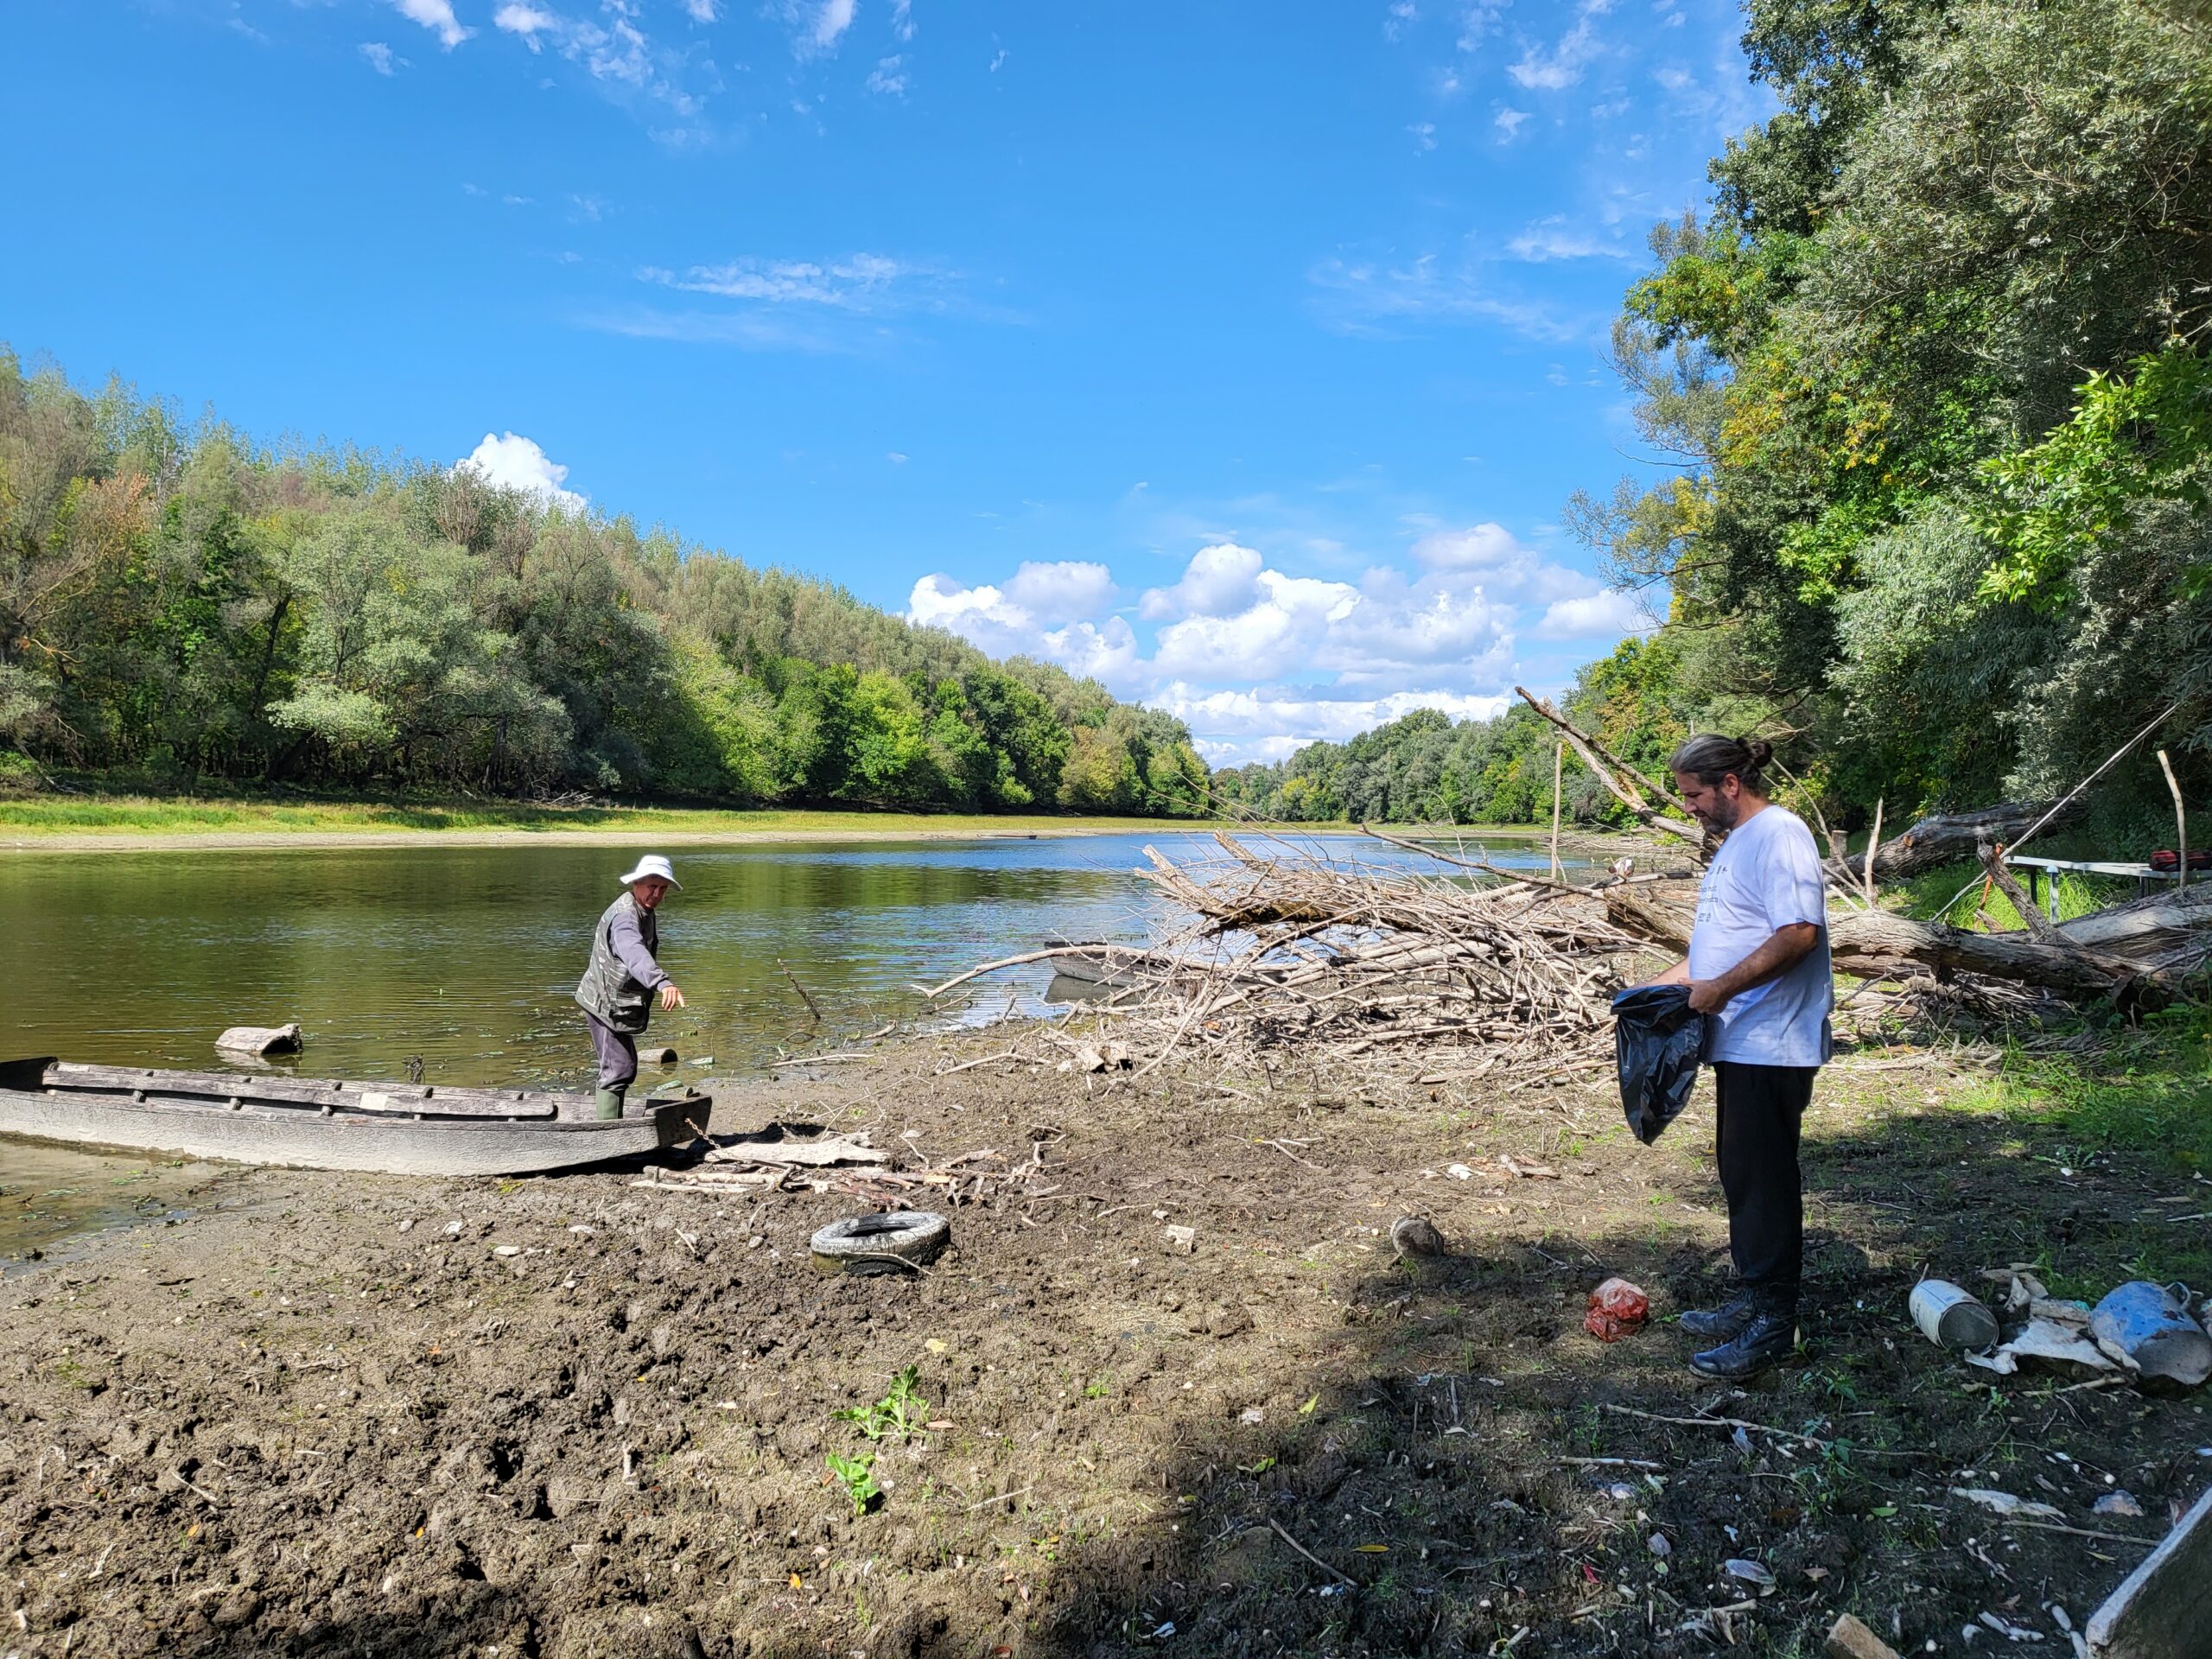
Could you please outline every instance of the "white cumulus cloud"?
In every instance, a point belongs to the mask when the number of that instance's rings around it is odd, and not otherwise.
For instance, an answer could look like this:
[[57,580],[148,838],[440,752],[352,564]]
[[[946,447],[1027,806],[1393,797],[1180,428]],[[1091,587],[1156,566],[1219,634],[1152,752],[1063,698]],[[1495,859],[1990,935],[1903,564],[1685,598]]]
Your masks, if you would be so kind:
[[1246,609],[1257,595],[1256,581],[1264,565],[1264,557],[1257,550],[1230,542],[1203,547],[1191,560],[1181,580],[1173,587],[1147,590],[1141,602],[1140,614],[1149,621],[1188,615],[1222,616]]
[[494,26],[499,30],[522,36],[534,50],[537,48],[537,35],[558,30],[561,22],[556,16],[536,6],[512,0],[499,8],[493,17]]
[[391,0],[400,14],[436,35],[442,46],[449,51],[471,36],[474,31],[461,25],[457,19],[450,0]]
[[1100,624],[1087,620],[1068,622],[1055,629],[1044,626],[1039,618],[1007,591],[991,584],[965,587],[943,574],[932,574],[918,580],[911,592],[906,619],[914,624],[946,628],[994,656],[1028,656],[1056,663],[1077,676],[1097,678],[1116,692],[1128,696],[1141,687],[1136,671],[1139,653],[1135,635],[1124,619],[1114,615]]
[[509,430],[503,436],[488,432],[469,455],[455,464],[454,471],[467,469],[496,486],[523,492],[570,512],[582,512],[588,503],[585,495],[563,487],[569,470],[567,466],[552,461],[535,441]]
[[1200,546],[1174,583],[1144,590],[1134,610],[1152,629],[1147,641],[1129,621],[1109,567],[1089,560],[1024,563],[1002,582],[967,584],[940,572],[914,584],[908,620],[949,629],[995,655],[1025,655],[1053,662],[1185,720],[1207,757],[1219,765],[1281,757],[1307,741],[1343,739],[1420,708],[1439,709],[1455,719],[1491,717],[1504,706],[1514,676],[1518,637],[1596,643],[1650,626],[1631,600],[1604,589],[1593,576],[1554,562],[1495,521],[1432,530],[1412,544],[1410,562],[1376,564],[1351,582],[1279,569],[1259,549],[1230,539]]
[[1626,594],[1608,590],[1591,594],[1557,601],[1550,605],[1532,632],[1535,638],[1554,640],[1607,638],[1652,632],[1658,625],[1644,608]]
[[1060,624],[1097,615],[1111,605],[1118,592],[1108,566],[1095,562],[1065,561],[1051,563],[1024,562],[1006,585],[1006,597],[1044,624]]

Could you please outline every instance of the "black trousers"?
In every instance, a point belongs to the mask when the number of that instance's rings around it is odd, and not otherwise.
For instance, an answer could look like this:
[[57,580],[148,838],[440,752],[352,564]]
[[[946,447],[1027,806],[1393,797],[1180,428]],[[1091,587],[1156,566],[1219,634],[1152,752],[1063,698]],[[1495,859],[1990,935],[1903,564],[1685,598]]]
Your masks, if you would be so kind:
[[1802,1199],[1799,1152],[1802,1120],[1810,1098],[1817,1068],[1718,1062],[1713,1065],[1716,1087],[1716,1157],[1729,1215],[1731,1250],[1739,1280],[1746,1287],[1795,1297],[1800,1284],[1802,1251]]

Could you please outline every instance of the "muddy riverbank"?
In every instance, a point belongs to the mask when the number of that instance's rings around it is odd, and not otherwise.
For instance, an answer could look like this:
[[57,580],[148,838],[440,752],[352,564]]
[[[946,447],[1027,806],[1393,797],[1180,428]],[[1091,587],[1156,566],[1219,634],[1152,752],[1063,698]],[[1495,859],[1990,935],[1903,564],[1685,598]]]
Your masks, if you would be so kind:
[[[1602,1090],[1363,1097],[1359,1077],[1090,1079],[1001,1062],[940,1075],[1000,1046],[987,1035],[906,1042],[809,1079],[724,1089],[718,1131],[779,1122],[863,1128],[917,1162],[989,1147],[1042,1161],[1057,1192],[957,1209],[954,1248],[925,1278],[824,1279],[807,1264],[807,1234],[853,1204],[832,1192],[740,1198],[634,1188],[635,1171],[448,1184],[252,1171],[178,1225],[124,1231],[0,1284],[0,1628],[17,1654],[941,1655],[1670,1653],[1708,1650],[1700,1619],[1761,1651],[1788,1651],[1851,1609],[1902,1648],[1953,1651],[1983,1611],[2063,1642],[2049,1606],[2082,1619],[2212,1472],[2202,1402],[1970,1373],[1911,1333],[1903,1302],[1918,1275],[2055,1254],[2070,1274],[2111,1278],[2158,1243],[2152,1205],[2207,1189],[2116,1154],[2082,1160],[1958,1109],[1944,1072],[1910,1054],[1847,1057],[1825,1083],[1808,1154],[1815,1295],[1802,1360],[1744,1392],[1698,1382],[1664,1320],[1612,1346],[1582,1331],[1587,1291],[1616,1272],[1648,1287],[1662,1315],[1717,1294],[1726,1251],[1700,1109],[1654,1150],[1633,1147]],[[875,1401],[910,1364],[926,1404],[914,1438],[869,1441],[835,1413]],[[2006,1524],[1949,1494],[1952,1486],[2001,1488],[2056,1506],[2071,1532]],[[1393,1259],[1389,1225],[1424,1212],[1453,1244],[1444,1260]],[[856,1516],[825,1461],[873,1448],[881,1497]],[[2115,1489],[2134,1496],[2140,1520],[2092,1512]],[[1750,1433],[1657,1421],[1708,1414],[1758,1426]],[[1772,1592],[1724,1574],[1730,1559],[1764,1566]],[[1499,1155],[1541,1161],[1557,1179],[1509,1175]]]

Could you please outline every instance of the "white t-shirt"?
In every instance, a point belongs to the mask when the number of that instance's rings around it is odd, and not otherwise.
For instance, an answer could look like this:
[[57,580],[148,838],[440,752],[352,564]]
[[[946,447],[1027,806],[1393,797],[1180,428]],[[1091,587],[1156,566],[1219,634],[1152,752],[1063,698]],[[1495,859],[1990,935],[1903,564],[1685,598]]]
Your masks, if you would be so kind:
[[1783,807],[1770,804],[1738,824],[1718,849],[1703,879],[1688,957],[1693,980],[1713,980],[1732,969],[1785,925],[1808,922],[1821,929],[1816,946],[1783,976],[1733,997],[1719,1013],[1719,1031],[1707,1047],[1708,1060],[1783,1066],[1815,1066],[1827,1061],[1833,1050],[1828,1016],[1834,1000],[1822,867],[1815,841],[1803,822]]

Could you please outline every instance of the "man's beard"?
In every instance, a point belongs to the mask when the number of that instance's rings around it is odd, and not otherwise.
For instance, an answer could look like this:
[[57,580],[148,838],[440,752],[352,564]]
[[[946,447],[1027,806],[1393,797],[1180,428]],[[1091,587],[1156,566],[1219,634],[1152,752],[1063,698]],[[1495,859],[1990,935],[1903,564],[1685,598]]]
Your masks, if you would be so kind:
[[1694,810],[1694,814],[1707,830],[1725,833],[1732,830],[1740,816],[1740,804],[1722,797],[1713,812]]

